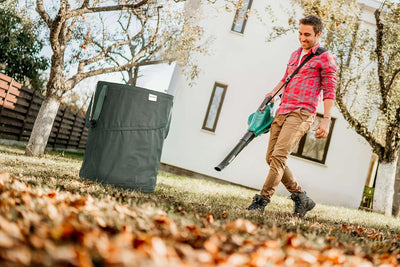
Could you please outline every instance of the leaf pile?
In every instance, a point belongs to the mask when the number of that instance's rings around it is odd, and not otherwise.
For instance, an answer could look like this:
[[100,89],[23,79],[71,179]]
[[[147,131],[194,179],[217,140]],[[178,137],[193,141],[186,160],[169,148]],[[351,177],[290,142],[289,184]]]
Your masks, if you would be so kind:
[[[271,266],[275,265],[286,266],[332,266],[336,265],[353,266],[374,266],[374,264],[385,266],[397,266],[399,257],[397,252],[366,255],[357,245],[351,251],[340,248],[340,242],[333,236],[327,236],[317,244],[301,234],[284,232],[277,228],[258,225],[246,219],[240,218],[230,221],[217,220],[211,213],[200,219],[198,224],[188,223],[183,220],[173,219],[171,215],[152,205],[135,206],[120,203],[113,197],[97,199],[88,194],[82,196],[79,192],[59,191],[51,188],[32,185],[26,181],[3,172],[0,176],[0,266],[7,266]],[[340,230],[354,232],[358,235],[370,238],[381,238],[379,231],[342,225]],[[319,227],[317,222],[309,227]]]

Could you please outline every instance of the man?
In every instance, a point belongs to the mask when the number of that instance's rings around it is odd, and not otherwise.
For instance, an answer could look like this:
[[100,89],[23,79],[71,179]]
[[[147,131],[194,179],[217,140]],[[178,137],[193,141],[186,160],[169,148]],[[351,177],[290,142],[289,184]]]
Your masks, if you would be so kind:
[[[278,109],[270,130],[270,138],[266,156],[266,160],[270,167],[269,172],[260,194],[256,194],[251,205],[246,209],[257,210],[263,212],[266,205],[270,202],[271,198],[280,182],[282,182],[291,194],[291,199],[295,202],[294,215],[302,217],[315,206],[314,201],[303,191],[290,170],[286,165],[287,158],[304,134],[308,132],[314,120],[319,100],[322,94],[324,105],[324,114],[322,122],[314,129],[317,138],[326,138],[329,132],[332,108],[335,100],[336,84],[336,62],[334,56],[328,52],[313,56],[299,71],[283,89],[281,103]],[[288,75],[292,74],[305,58],[312,53],[316,53],[318,47],[323,25],[319,17],[311,15],[300,20],[299,29],[299,40],[301,47],[292,53],[284,77],[272,91],[265,95],[271,97],[282,87]]]

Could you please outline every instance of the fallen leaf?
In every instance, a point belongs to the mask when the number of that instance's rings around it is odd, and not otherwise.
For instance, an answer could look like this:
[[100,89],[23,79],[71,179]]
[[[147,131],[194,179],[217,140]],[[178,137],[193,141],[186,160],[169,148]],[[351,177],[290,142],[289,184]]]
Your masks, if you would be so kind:
[[26,266],[30,265],[31,259],[32,258],[31,251],[25,246],[18,246],[20,247],[15,247],[6,251],[2,252],[2,257],[20,266],[21,264]]
[[136,218],[137,216],[137,214],[133,211],[129,209],[126,205],[123,206],[116,204],[115,203],[114,208],[115,210],[122,214],[129,216],[133,218]]
[[288,245],[293,247],[296,248],[300,247],[300,246],[302,242],[298,236],[297,234],[292,234],[288,236]]
[[155,253],[161,256],[167,256],[167,250],[166,246],[161,238],[157,237],[152,237],[151,240],[151,245]]
[[249,260],[249,256],[247,255],[236,253],[229,255],[227,259],[226,260],[226,264],[228,264],[230,266],[245,266],[246,264]]
[[21,241],[23,241],[25,240],[23,235],[22,234],[20,229],[16,223],[10,222],[6,219],[0,215],[0,229],[1,229],[6,232],[7,232],[8,235],[17,239]]
[[208,252],[214,255],[215,255],[219,252],[220,242],[217,237],[212,237],[210,238],[204,242],[204,247],[206,250]]
[[60,218],[59,215],[57,208],[52,204],[50,203],[48,203],[47,208],[47,210],[49,218],[55,221],[56,221]]
[[214,218],[212,214],[208,214],[206,217],[206,220],[211,224],[213,224],[215,222]]
[[14,239],[5,233],[1,231],[0,232],[0,248],[9,248],[13,247],[16,243]]
[[238,219],[234,220],[236,221],[228,222],[226,225],[225,230],[230,231],[238,231],[245,232],[250,234],[254,232],[257,228],[254,224],[249,221],[245,219],[240,218]]
[[324,259],[324,261],[329,261],[333,263],[334,264],[343,264],[345,261],[345,257],[341,251],[337,249],[333,248],[328,250],[323,253]]
[[1,172],[0,175],[0,186],[2,186],[6,183],[5,182],[9,181],[10,178],[10,174],[7,172]]
[[99,226],[103,228],[105,228],[107,225],[103,218],[99,217],[96,216],[94,219]]

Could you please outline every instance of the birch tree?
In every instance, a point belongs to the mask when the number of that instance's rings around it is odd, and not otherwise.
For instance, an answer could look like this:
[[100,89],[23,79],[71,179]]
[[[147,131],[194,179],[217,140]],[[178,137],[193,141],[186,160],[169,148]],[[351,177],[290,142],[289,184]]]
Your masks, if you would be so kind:
[[[52,50],[50,73],[45,97],[35,122],[26,150],[26,155],[38,156],[43,154],[50,134],[53,123],[63,95],[84,79],[96,75],[107,73],[124,71],[136,66],[149,55],[161,51],[172,51],[180,53],[173,48],[181,37],[175,29],[183,26],[184,18],[174,10],[167,11],[175,4],[179,4],[180,0],[171,1],[165,0],[161,1],[149,0],[110,0],[106,1],[88,0],[67,0],[51,1],[35,0],[36,10],[48,31],[49,42]],[[119,17],[123,17],[125,22],[131,20],[132,26],[126,29],[129,33],[128,37],[117,30],[114,23]],[[198,42],[201,32],[200,28],[191,30],[196,34],[185,39],[185,42],[194,44]],[[124,59],[124,55],[130,44],[135,48],[132,57]]]
[[[374,21],[373,25],[367,27],[362,16],[367,12],[364,6],[355,0],[310,0],[306,1],[292,0],[294,4],[301,7],[304,15],[313,14],[320,16],[324,23],[324,35],[322,42],[323,46],[332,52],[336,57],[338,68],[337,98],[336,103],[344,118],[355,131],[365,139],[379,158],[379,164],[376,181],[373,208],[375,212],[391,215],[392,211],[396,165],[400,147],[400,55],[399,51],[400,35],[400,5],[387,0],[378,8],[373,11]],[[275,38],[298,27],[291,22],[299,20],[297,14],[288,14],[288,25],[284,27],[287,31],[282,31],[282,27],[277,27],[271,36]]]

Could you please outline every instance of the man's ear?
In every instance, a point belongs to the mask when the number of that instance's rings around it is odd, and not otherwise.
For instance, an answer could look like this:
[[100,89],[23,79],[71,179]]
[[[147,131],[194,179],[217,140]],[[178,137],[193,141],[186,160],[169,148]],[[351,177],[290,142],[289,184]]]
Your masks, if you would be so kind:
[[321,36],[322,32],[320,32],[315,36],[318,38]]

